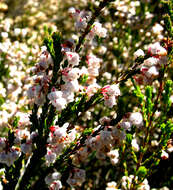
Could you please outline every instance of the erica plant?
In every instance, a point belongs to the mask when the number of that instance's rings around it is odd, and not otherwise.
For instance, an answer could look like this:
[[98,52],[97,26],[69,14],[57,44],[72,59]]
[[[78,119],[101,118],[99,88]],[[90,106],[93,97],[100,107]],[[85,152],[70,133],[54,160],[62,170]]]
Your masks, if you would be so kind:
[[[6,126],[6,132],[0,138],[0,177],[3,190],[48,189],[52,190],[67,189],[102,189],[111,190],[115,189],[128,190],[148,190],[153,187],[151,180],[152,174],[156,172],[161,160],[167,160],[173,151],[172,134],[173,130],[172,113],[172,89],[173,85],[171,68],[173,50],[172,45],[173,28],[172,24],[173,14],[172,10],[173,5],[171,1],[160,1],[150,6],[155,10],[159,9],[164,13],[158,24],[149,12],[150,3],[143,1],[123,1],[103,0],[98,3],[89,1],[85,10],[80,10],[74,7],[68,8],[68,17],[74,25],[75,33],[69,39],[59,31],[54,32],[51,28],[45,27],[45,37],[38,60],[32,68],[28,70],[29,75],[26,95],[28,99],[26,113],[17,111],[13,115]],[[146,35],[146,40],[142,35],[149,27],[151,31]],[[104,16],[115,21],[106,23]],[[134,27],[139,18],[141,25],[137,23]],[[165,185],[171,186],[171,181]],[[147,39],[151,34],[151,40]]]

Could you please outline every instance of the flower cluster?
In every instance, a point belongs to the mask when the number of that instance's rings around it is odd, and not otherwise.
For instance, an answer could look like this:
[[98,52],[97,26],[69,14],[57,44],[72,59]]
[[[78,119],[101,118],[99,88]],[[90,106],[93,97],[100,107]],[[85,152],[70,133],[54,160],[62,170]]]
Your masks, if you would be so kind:
[[[91,19],[91,15],[90,12],[82,11],[79,10],[72,7],[70,8],[69,9],[69,13],[71,17],[75,19],[75,28],[80,31],[81,30],[83,31],[87,26],[88,21]],[[103,27],[102,28],[102,24],[98,22],[94,22],[93,26],[92,27],[92,28],[87,36],[87,38],[91,40],[92,39],[93,39],[95,35],[96,35],[101,38],[105,38],[107,35],[107,29]]]
[[[122,179],[121,184],[121,188],[118,188],[117,183],[113,181],[108,183],[107,184],[106,190],[129,190],[131,187],[132,181],[134,177],[135,176],[132,175],[128,176],[123,176]],[[150,185],[149,187],[148,180],[146,179],[142,182],[141,182],[137,188],[137,190],[150,190]],[[135,180],[137,183],[137,179],[138,179],[136,176]]]
[[92,38],[96,35],[101,38],[105,38],[107,35],[107,29],[103,27],[102,28],[102,24],[98,22],[94,22],[93,26],[87,37],[90,39],[94,39]]
[[[105,160],[107,156],[108,157],[109,157],[112,164],[113,165],[117,164],[119,160],[119,154],[118,149],[114,149],[114,147],[120,145],[124,139],[125,139],[126,135],[122,130],[115,128],[112,126],[108,126],[103,130],[101,130],[99,134],[94,137],[92,135],[87,138],[85,142],[86,146],[79,149],[73,158],[73,163],[76,165],[80,164],[81,160],[83,162],[87,161],[87,159],[90,153],[94,151],[96,151],[96,158],[100,159],[101,160]],[[99,126],[93,130],[97,130],[100,126]]]
[[3,163],[7,165],[7,166],[11,166],[19,157],[21,154],[22,153],[27,154],[25,155],[29,156],[32,154],[32,150],[33,142],[34,138],[38,135],[37,132],[33,132],[31,133],[26,129],[28,128],[22,129],[23,128],[19,128],[15,130],[14,135],[15,139],[14,140],[14,145],[12,146],[10,146],[9,142],[5,137],[1,137],[0,140],[0,163]]
[[29,98],[33,100],[35,104],[40,105],[42,105],[45,101],[45,95],[48,91],[49,84],[50,78],[52,74],[49,72],[50,73],[46,74],[46,69],[47,71],[48,67],[52,65],[52,59],[50,55],[46,49],[46,47],[42,47],[42,51],[39,62],[36,65],[32,70],[32,72],[36,75],[33,77],[34,83],[29,89],[28,88],[27,94]]
[[107,185],[106,190],[118,190],[117,185],[117,183],[113,181],[112,182],[108,182]]
[[69,124],[67,123],[65,123],[62,127],[56,126],[52,126],[50,127],[50,131],[49,136],[47,140],[48,144],[47,145],[47,154],[45,156],[46,161],[49,166],[52,163],[54,163],[57,157],[58,156],[60,155],[65,147],[75,140],[76,136],[76,130],[74,129],[67,133],[67,128]]
[[101,89],[101,90],[104,97],[104,104],[110,108],[112,108],[115,104],[116,106],[116,99],[119,95],[120,97],[120,90],[118,85],[108,85],[104,87]]
[[55,173],[52,173],[46,176],[45,181],[45,182],[49,187],[50,190],[58,190],[62,188],[62,185],[60,180],[61,176],[62,175],[58,172],[53,172]]
[[90,14],[89,13],[85,11],[81,11],[77,9],[73,8],[75,7],[70,7],[72,8],[69,8],[69,13],[71,17],[75,19],[75,28],[78,30],[83,30],[85,29],[90,18]]
[[8,151],[5,151],[5,150],[1,152],[0,153],[0,163],[3,163],[7,165],[7,166],[11,166],[19,157],[21,153],[20,153],[19,149],[15,147],[11,147]]
[[[148,54],[152,57],[150,57],[144,61],[144,63],[140,66],[140,70],[141,74],[136,76],[135,77],[136,81],[140,84],[151,84],[152,81],[159,76],[159,71],[162,66],[167,64],[167,50],[161,46],[159,42],[157,42],[148,46]],[[140,56],[144,56],[144,52],[141,50],[137,50],[134,55],[135,57],[136,58]]]
[[85,180],[86,175],[85,170],[77,168],[73,168],[69,175],[68,180],[67,178],[67,183],[71,186],[73,187],[78,186],[80,186]]
[[131,126],[133,125],[137,127],[138,127],[138,128],[143,126],[143,117],[141,113],[139,112],[135,112],[133,113],[127,113],[121,122],[120,125],[124,130],[128,130],[129,131],[131,130]]
[[[123,189],[126,190],[130,189],[131,187],[132,181],[134,178],[134,176],[132,175],[128,176],[123,176],[122,179],[122,184],[121,184]],[[140,183],[138,188],[136,189],[139,190],[150,190],[150,185],[149,187],[148,180],[146,179],[141,183]],[[135,181],[138,181],[138,177],[137,178],[136,176]]]

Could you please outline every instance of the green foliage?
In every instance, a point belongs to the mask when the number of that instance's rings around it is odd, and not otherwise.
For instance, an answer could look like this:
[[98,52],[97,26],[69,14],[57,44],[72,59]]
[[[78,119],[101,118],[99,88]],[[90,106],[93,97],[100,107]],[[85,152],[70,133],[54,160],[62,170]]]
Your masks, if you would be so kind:
[[145,178],[145,176],[146,176],[148,171],[146,167],[144,166],[140,166],[137,172],[137,176],[141,178]]
[[151,86],[147,86],[145,89],[146,101],[146,113],[147,115],[151,115],[151,112],[152,114],[154,103],[153,105],[152,94],[153,90]]
[[19,120],[20,120],[20,117],[14,117],[13,124],[12,124],[14,128],[17,128]]
[[79,79],[79,83],[82,85],[84,85],[88,79],[88,75],[85,74]]
[[165,111],[168,111],[171,105],[171,102],[170,97],[172,92],[173,82],[171,80],[167,80],[165,84],[165,86],[163,96],[163,102],[165,105]]
[[132,134],[129,134],[129,132],[126,136],[126,142],[130,144],[131,144],[133,138]]
[[144,96],[141,91],[139,86],[137,86],[134,82],[133,80],[133,83],[135,87],[134,93],[136,97],[138,97],[140,103],[143,104],[144,102]]
[[3,81],[4,83],[4,79],[8,77],[9,77],[9,68],[5,63],[6,58],[7,54],[2,52],[2,54],[0,51],[0,57],[1,55],[0,60],[0,81]]
[[84,130],[83,134],[84,136],[88,136],[92,133],[93,129],[92,128],[88,128]]
[[[0,97],[0,107],[5,101],[6,100],[2,97]],[[1,111],[1,106],[0,109]]]
[[169,140],[171,135],[172,135],[173,131],[173,125],[172,121],[168,121],[165,123],[163,123],[160,125],[161,133],[162,131],[160,139],[160,143],[164,148],[167,144],[168,140]]
[[165,14],[164,17],[165,26],[168,32],[170,37],[173,37],[173,27],[172,23],[173,19],[173,4],[172,0],[168,0],[170,1],[162,1],[163,4],[166,11],[167,12],[169,13],[167,14]]

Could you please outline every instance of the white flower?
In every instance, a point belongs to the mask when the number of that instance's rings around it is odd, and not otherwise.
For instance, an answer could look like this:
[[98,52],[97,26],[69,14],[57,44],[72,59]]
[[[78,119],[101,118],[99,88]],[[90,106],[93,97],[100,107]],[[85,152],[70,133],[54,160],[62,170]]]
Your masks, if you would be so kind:
[[148,50],[152,55],[166,56],[167,54],[167,53],[166,49],[161,46],[159,42],[156,42],[156,43],[149,45]]
[[116,101],[115,96],[110,96],[104,100],[104,105],[110,108],[112,108],[115,104],[116,106]]
[[145,75],[149,78],[156,77],[160,74],[159,73],[158,69],[154,66],[153,66],[149,68],[148,71],[145,72]]
[[74,101],[74,93],[73,92],[68,90],[64,90],[63,92],[62,90],[63,94],[62,96],[65,100],[66,98],[67,103]]
[[14,35],[17,36],[21,33],[21,29],[19,28],[15,28],[14,31]]
[[53,172],[55,173],[50,174],[45,177],[45,181],[47,185],[49,185],[55,181],[58,180],[60,180],[61,176],[62,175],[58,172]]
[[99,71],[98,68],[93,67],[89,67],[88,70],[89,75],[93,77],[97,77],[99,75]]
[[75,18],[78,18],[80,12],[76,11],[77,10],[73,7],[70,7],[68,10],[69,14]]
[[62,98],[62,92],[60,91],[55,91],[53,90],[52,92],[48,94],[48,99],[51,100],[55,100],[59,98]]
[[60,180],[57,180],[53,182],[52,183],[50,186],[50,190],[58,190],[62,188],[62,184]]
[[160,24],[156,23],[152,28],[152,32],[157,35],[161,34],[161,33],[163,30],[164,29]]
[[[57,142],[56,138],[53,138],[53,140],[51,144],[53,144],[57,147],[53,148],[53,152],[56,153],[56,154],[58,157],[61,153],[62,155],[62,152],[65,147],[65,145],[66,141],[62,140],[64,141],[60,142],[59,143],[57,146]],[[61,140],[60,139],[60,141],[61,141]]]
[[67,180],[67,183],[72,186],[81,185],[85,180],[86,174],[85,170],[76,168],[73,169],[73,175],[71,172]]
[[133,125],[137,126],[138,127],[142,126],[143,124],[143,118],[141,113],[137,112],[133,113],[131,113],[129,119],[129,120],[132,124]]
[[59,99],[52,100],[51,103],[52,103],[55,108],[56,106],[56,110],[59,111],[60,111],[65,108],[66,104],[67,104],[66,99],[62,98],[57,98]]
[[52,179],[57,180],[59,180],[61,178],[61,174],[59,172],[56,172],[52,173]]
[[109,144],[110,143],[112,139],[112,135],[111,131],[103,131],[103,129],[100,133],[100,140],[102,141],[103,145]]
[[26,36],[28,32],[26,28],[23,28],[21,31],[23,37],[25,37]]
[[53,182],[52,175],[53,174],[50,174],[46,176],[45,178],[45,182],[48,186],[49,185]]
[[73,69],[69,71],[66,75],[62,75],[62,79],[66,82],[72,81],[78,79],[80,75],[80,69],[78,68],[73,68]]
[[128,130],[130,131],[131,129],[132,123],[128,121],[125,120],[121,122],[120,125],[123,129]]
[[3,38],[8,38],[8,33],[6,32],[1,32],[2,39]]
[[33,98],[38,97],[39,93],[41,89],[41,86],[40,85],[37,85],[30,87],[27,92],[28,98]]
[[107,72],[104,72],[106,73],[103,73],[103,77],[104,77],[108,80],[110,80],[112,77],[111,73]]
[[79,65],[79,55],[77,53],[73,52],[66,52],[66,56],[68,61],[68,64],[72,66],[76,66]]
[[15,159],[16,161],[19,156],[20,156],[21,152],[20,152],[13,147],[8,151],[10,152],[5,153],[7,152],[1,152],[0,155],[0,162],[2,163],[4,163],[8,166],[10,166],[14,163]]
[[79,85],[78,80],[75,80],[68,82],[63,85],[62,86],[62,90],[65,91],[67,90],[73,92],[78,92],[79,90]]
[[31,154],[32,150],[32,143],[25,143],[21,144],[21,151],[26,154],[26,153]]
[[54,163],[56,159],[56,154],[52,152],[52,151],[48,149],[46,156],[45,154],[46,163],[49,165],[52,163]]
[[89,54],[87,57],[88,68],[89,67],[99,68],[100,66],[100,64],[101,60],[94,55],[93,54]]
[[75,179],[69,177],[66,182],[71,186],[75,186],[78,185],[78,181]]
[[15,137],[21,140],[24,139],[25,139],[29,140],[30,138],[30,133],[27,129],[27,128],[23,129],[17,129],[15,133]]
[[161,156],[162,160],[163,158],[164,160],[169,158],[169,155],[166,151],[162,150]]
[[144,56],[145,55],[143,50],[139,49],[134,53],[134,57],[135,59],[139,57],[140,56]]
[[108,89],[107,90],[107,94],[110,96],[119,96],[120,95],[120,91],[119,86],[114,84],[115,85],[110,85]]
[[149,187],[148,180],[146,178],[141,184],[140,182],[138,189],[136,190],[150,190],[150,185]]
[[55,130],[53,134],[55,135],[57,139],[62,139],[60,138],[66,137],[67,133],[66,132],[66,128],[64,127],[58,127],[56,128],[55,129]]
[[118,157],[119,159],[119,154],[118,149],[114,150],[111,150],[111,151],[107,153],[108,157],[110,157],[110,160],[113,165],[117,164],[119,160]]
[[159,59],[154,57],[151,57],[149,58],[145,60],[144,59],[144,64],[143,65],[150,67],[158,64],[159,63]]
[[94,22],[93,27],[91,30],[92,33],[94,33],[100,37],[105,38],[107,34],[107,29],[103,28],[101,23],[98,22]]
[[133,139],[131,143],[132,147],[132,149],[136,152],[140,151],[138,150],[140,149],[138,143],[137,145],[137,140],[135,139]]
[[111,161],[112,165],[116,165],[118,163],[119,159],[115,158],[113,158],[109,161]]
[[106,190],[117,190],[117,183],[113,181],[112,182],[108,182],[107,185]]
[[76,20],[75,27],[77,30],[82,30],[86,28],[87,24],[87,19],[85,18],[80,18],[77,22]]

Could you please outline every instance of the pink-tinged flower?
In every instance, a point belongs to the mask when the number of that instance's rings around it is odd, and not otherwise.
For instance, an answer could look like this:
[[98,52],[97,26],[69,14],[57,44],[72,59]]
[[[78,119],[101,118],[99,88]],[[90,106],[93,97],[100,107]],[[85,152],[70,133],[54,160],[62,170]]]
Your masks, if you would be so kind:
[[31,154],[32,152],[32,143],[30,142],[25,143],[21,144],[21,151],[25,154]]
[[129,120],[132,124],[133,125],[134,125],[138,127],[143,126],[143,118],[141,113],[139,112],[133,112],[135,113],[131,113],[129,119]]
[[49,149],[48,150],[46,155],[45,156],[46,162],[49,166],[51,163],[54,163],[56,159],[56,154]]
[[62,98],[62,92],[60,91],[58,91],[54,88],[53,88],[51,93],[48,94],[48,99],[52,101],[57,99]]
[[105,98],[106,99],[108,99],[108,93],[107,95],[108,90],[110,87],[110,85],[108,85],[104,87],[101,89],[101,92]]
[[73,66],[71,67],[79,65],[79,60],[80,62],[79,57],[79,55],[77,53],[73,52],[66,52],[66,54],[65,52],[66,56],[69,66]]
[[103,103],[110,108],[112,108],[116,103],[116,99],[120,94],[120,90],[118,86],[119,85],[108,85],[106,86],[101,89],[101,93],[103,94],[105,102]]
[[120,95],[120,90],[118,86],[119,85],[108,85],[106,86],[101,89],[101,93],[105,96],[106,100],[109,96],[116,96],[116,97]]
[[156,42],[156,43],[149,45],[148,50],[148,54],[150,54],[150,55],[155,57],[158,58],[161,56],[166,56],[167,54],[167,53],[166,49],[161,46],[159,42]]
[[93,54],[89,54],[86,58],[87,58],[86,62],[88,63],[88,67],[95,67],[99,68],[100,66],[100,64],[101,60],[94,55]]
[[145,55],[143,50],[139,49],[134,53],[134,57],[135,59],[139,57],[140,56],[144,56]]
[[49,190],[58,190],[62,188],[62,185],[60,180],[57,180],[53,182],[52,183],[50,186]]
[[80,169],[76,168],[74,168],[70,174],[67,180],[67,183],[71,186],[80,186],[85,180],[86,174],[85,170]]
[[164,161],[165,160],[169,158],[169,155],[166,151],[162,150],[161,157]]
[[62,78],[64,82],[68,82],[78,79],[80,75],[80,69],[76,68],[71,68],[73,69],[67,68],[65,68],[62,73]]
[[54,133],[56,129],[56,127],[54,126],[52,126],[48,129],[50,129],[51,133]]
[[105,38],[107,34],[107,29],[103,28],[101,23],[97,22],[94,22],[93,27],[90,32],[90,33],[94,33],[95,34],[102,38]]

